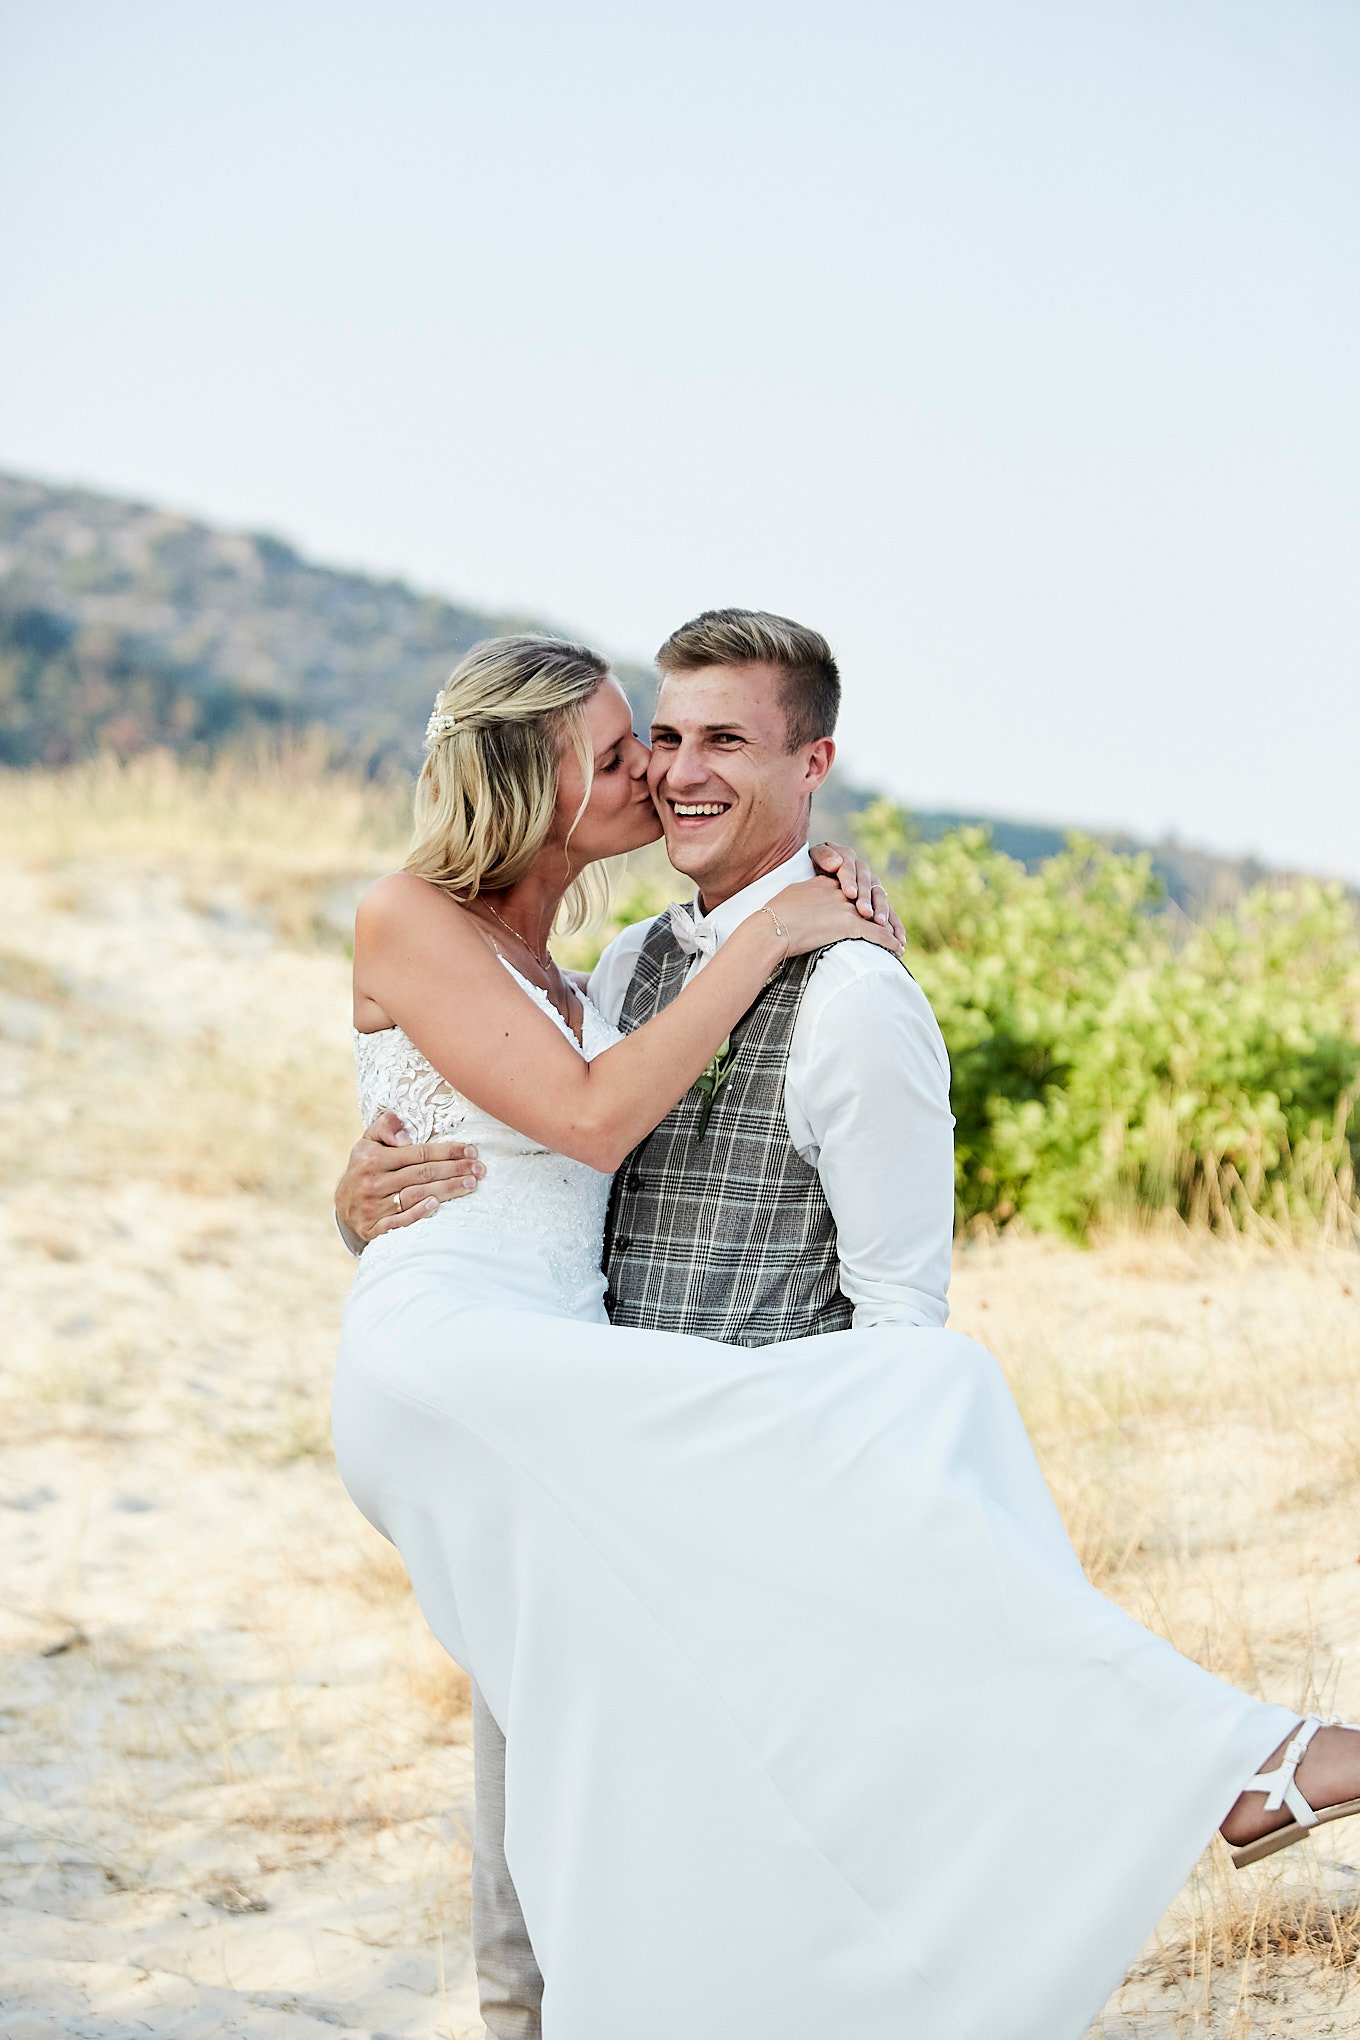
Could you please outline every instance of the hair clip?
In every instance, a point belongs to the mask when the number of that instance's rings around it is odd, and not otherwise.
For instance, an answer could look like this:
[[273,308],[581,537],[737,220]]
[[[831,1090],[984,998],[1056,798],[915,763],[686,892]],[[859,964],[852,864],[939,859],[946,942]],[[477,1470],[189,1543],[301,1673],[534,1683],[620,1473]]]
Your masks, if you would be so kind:
[[458,726],[458,718],[449,712],[440,710],[438,699],[426,725],[424,742],[427,750],[441,737],[449,733]]

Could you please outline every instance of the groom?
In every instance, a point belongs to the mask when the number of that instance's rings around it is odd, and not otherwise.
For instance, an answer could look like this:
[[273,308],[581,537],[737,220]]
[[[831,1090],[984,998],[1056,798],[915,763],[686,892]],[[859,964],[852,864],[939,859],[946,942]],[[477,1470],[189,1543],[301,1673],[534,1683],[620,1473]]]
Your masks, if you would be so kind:
[[[728,1072],[701,1132],[703,1100],[692,1090],[626,1161],[615,1180],[606,1244],[609,1316],[617,1324],[688,1333],[747,1347],[854,1326],[945,1324],[952,1234],[953,1170],[948,1057],[926,998],[891,953],[867,942],[847,942],[785,962],[732,1031]],[[662,1008],[740,923],[790,883],[814,875],[807,847],[811,795],[830,769],[841,682],[828,644],[818,633],[766,612],[711,610],[676,630],[662,647],[649,779],[672,865],[697,883],[696,903],[625,929],[605,951],[588,983],[591,1000],[626,1033]],[[473,1933],[483,2014],[491,2040],[537,2040],[542,1985],[504,1856],[504,1738],[474,1687],[475,1802]],[[337,1189],[337,1215],[358,1246],[391,1210],[396,1176],[441,1200],[472,1187],[471,1164],[455,1146],[412,1154],[394,1141],[398,1123],[387,1114],[361,1140]]]

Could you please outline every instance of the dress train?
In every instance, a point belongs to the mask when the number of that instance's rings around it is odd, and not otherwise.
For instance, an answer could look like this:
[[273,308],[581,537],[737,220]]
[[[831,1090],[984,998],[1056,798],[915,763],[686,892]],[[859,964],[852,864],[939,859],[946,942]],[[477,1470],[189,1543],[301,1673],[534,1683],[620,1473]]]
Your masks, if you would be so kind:
[[543,2040],[1077,2040],[1116,1984],[1249,1777],[1297,1719],[1237,1692],[1134,1622],[1084,1580],[997,1362],[977,1343],[951,1332],[877,1328],[752,1349],[606,1325],[598,1305],[574,1317],[474,1302],[431,1244],[366,1270],[350,1303],[335,1391],[335,1448],[350,1494],[400,1549],[431,1629],[478,1683],[507,1737],[506,1853],[544,1978]]

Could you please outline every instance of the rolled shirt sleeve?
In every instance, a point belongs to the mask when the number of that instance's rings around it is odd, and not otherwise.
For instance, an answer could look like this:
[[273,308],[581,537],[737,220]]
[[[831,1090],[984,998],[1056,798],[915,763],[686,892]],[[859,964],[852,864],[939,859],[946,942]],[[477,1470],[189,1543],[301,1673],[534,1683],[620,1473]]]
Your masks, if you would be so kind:
[[865,942],[840,943],[821,958],[809,982],[791,1045],[785,1103],[790,1135],[803,1158],[816,1167],[836,1224],[842,1291],[852,1305],[855,1328],[892,1324],[942,1328],[947,1321],[954,1210],[953,1116],[950,1110],[948,1055],[930,1004],[898,960]]

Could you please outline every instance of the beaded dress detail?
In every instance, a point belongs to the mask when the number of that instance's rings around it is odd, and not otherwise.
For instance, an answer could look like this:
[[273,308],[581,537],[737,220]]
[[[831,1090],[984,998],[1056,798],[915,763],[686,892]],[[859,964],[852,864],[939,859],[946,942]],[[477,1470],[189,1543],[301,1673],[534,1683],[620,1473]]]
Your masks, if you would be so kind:
[[[378,1236],[364,1251],[360,1270],[365,1274],[409,1252],[454,1244],[465,1230],[476,1232],[478,1252],[487,1251],[488,1235],[534,1247],[548,1271],[560,1306],[570,1314],[595,1311],[603,1292],[603,1234],[612,1176],[548,1150],[483,1111],[444,1078],[399,1027],[374,1032],[353,1030],[361,1117],[366,1126],[385,1109],[399,1116],[414,1143],[449,1140],[476,1144],[488,1171],[473,1194],[443,1202],[429,1218]],[[588,1061],[623,1038],[584,996],[580,1043],[547,996],[501,957],[506,970]]]

